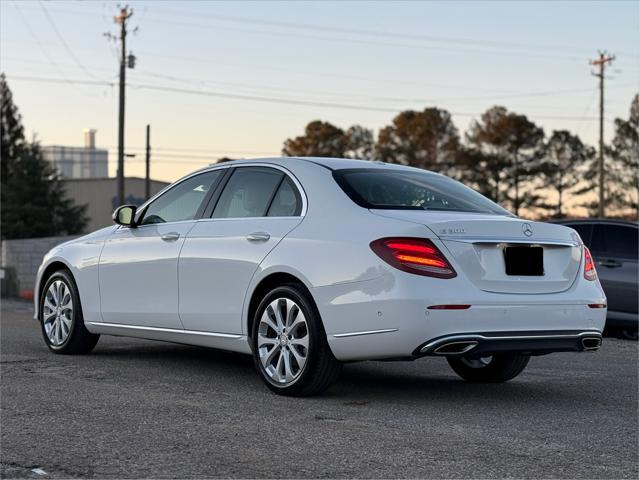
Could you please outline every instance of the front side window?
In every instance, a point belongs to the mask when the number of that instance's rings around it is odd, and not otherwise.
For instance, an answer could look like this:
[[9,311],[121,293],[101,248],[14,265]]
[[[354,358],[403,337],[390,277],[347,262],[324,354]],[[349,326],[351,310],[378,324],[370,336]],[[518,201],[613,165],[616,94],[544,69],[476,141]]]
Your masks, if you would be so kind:
[[242,167],[235,170],[225,187],[212,214],[212,218],[237,218],[260,217],[265,215],[268,207],[283,176],[281,172],[272,168],[258,167]]
[[221,169],[197,175],[183,181],[169,190],[151,203],[147,208],[140,225],[156,224],[161,223],[182,221],[194,219],[209,190],[215,183],[221,173]]
[[347,195],[356,203],[364,208],[375,209],[400,209],[454,211],[495,214],[500,215],[512,215],[508,211],[480,194],[458,182],[447,177],[427,172],[393,169],[371,169],[359,168],[334,171],[334,178]]

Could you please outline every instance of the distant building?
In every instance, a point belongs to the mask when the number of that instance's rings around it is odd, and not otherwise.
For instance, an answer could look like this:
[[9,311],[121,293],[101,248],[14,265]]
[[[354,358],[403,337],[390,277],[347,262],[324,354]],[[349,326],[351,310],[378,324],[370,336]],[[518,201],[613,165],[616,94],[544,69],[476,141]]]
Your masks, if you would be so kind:
[[[87,179],[65,179],[66,195],[73,200],[76,205],[88,205],[86,215],[90,218],[85,232],[90,232],[113,224],[111,216],[118,204],[117,199],[117,178],[91,178]],[[129,177],[125,179],[125,204],[141,205],[145,200],[145,178]],[[151,196],[168,186],[167,182],[151,180]]]
[[96,130],[90,129],[84,129],[84,147],[56,146],[43,146],[42,150],[44,158],[55,166],[62,177],[69,179],[103,178],[108,176],[108,150],[96,148],[95,139]]

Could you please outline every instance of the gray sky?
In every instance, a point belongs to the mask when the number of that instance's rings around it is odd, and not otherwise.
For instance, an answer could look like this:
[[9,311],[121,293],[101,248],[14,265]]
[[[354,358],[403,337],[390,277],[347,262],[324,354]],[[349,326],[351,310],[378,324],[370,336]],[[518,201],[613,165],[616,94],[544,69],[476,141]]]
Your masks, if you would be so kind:
[[[151,123],[154,152],[153,177],[170,181],[221,156],[244,157],[279,154],[284,139],[300,134],[307,122],[320,118],[345,128],[356,123],[377,130],[390,122],[397,111],[435,106],[450,110],[461,133],[486,109],[498,103],[532,118],[547,130],[569,129],[594,146],[597,139],[597,82],[587,62],[602,48],[618,55],[608,74],[606,134],[612,134],[612,119],[627,116],[631,98],[639,89],[639,2],[327,2],[173,2],[133,1],[132,27],[139,26],[137,34],[129,36],[129,48],[138,58],[137,68],[128,71],[127,114],[127,151],[138,154],[137,159],[127,160],[126,175],[143,175],[144,127]],[[117,136],[117,47],[102,34],[117,31],[112,18],[117,12],[116,2],[1,1],[1,69],[6,73],[28,132],[37,134],[44,144],[81,145],[83,128],[97,128],[98,146],[112,149],[110,171],[115,171]]]

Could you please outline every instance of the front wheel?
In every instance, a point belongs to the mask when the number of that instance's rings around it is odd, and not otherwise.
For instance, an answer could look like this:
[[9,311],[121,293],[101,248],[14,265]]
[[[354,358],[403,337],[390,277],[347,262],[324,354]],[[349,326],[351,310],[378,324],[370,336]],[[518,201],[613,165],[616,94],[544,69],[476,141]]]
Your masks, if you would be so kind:
[[475,358],[463,357],[448,357],[447,360],[452,369],[462,378],[467,381],[477,383],[498,383],[510,380],[518,375],[524,370],[528,363],[530,358],[529,356],[514,354],[499,354],[495,355]]
[[257,309],[252,328],[252,347],[255,366],[262,379],[271,390],[281,395],[296,396],[304,396],[322,393],[337,379],[341,371],[341,364],[333,355],[328,345],[325,332],[318,312],[305,290],[295,284],[291,284],[278,287],[270,291],[261,302]]
[[43,288],[39,305],[39,316],[43,337],[48,348],[54,353],[67,354],[80,354],[89,353],[96,345],[100,336],[89,332],[85,327],[82,312],[78,290],[72,275],[66,270],[59,270],[51,275]]

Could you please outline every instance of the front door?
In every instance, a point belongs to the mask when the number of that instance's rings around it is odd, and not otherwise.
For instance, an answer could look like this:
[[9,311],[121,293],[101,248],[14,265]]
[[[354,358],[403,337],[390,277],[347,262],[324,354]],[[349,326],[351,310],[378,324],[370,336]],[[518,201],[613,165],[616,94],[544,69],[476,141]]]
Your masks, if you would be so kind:
[[178,311],[178,287],[177,268],[179,254],[185,239],[202,210],[210,190],[221,173],[217,170],[191,176],[170,188],[146,207],[138,219],[139,226],[134,228],[120,227],[106,241],[99,263],[99,280],[102,320],[108,323],[139,326],[182,329]]
[[221,333],[242,334],[242,309],[248,285],[263,259],[302,219],[302,197],[294,182],[279,169],[247,166],[235,168],[214,207],[211,217],[197,222],[186,238],[179,260],[180,307],[180,317],[186,330]]

